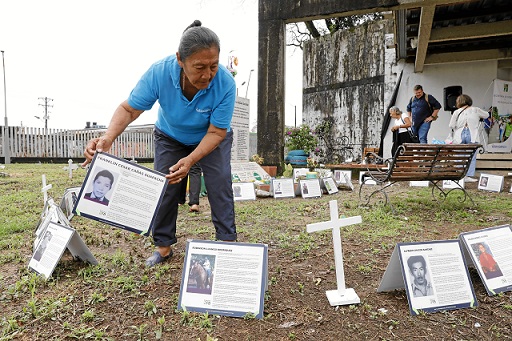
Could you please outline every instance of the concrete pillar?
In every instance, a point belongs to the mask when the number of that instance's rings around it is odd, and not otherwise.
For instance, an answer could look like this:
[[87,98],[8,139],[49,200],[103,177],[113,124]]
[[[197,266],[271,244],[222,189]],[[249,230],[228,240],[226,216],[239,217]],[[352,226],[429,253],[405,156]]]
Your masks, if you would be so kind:
[[258,120],[257,143],[257,153],[264,157],[266,165],[279,165],[284,159],[284,139],[285,113],[285,66],[286,32],[284,20],[259,20],[259,56],[258,79]]

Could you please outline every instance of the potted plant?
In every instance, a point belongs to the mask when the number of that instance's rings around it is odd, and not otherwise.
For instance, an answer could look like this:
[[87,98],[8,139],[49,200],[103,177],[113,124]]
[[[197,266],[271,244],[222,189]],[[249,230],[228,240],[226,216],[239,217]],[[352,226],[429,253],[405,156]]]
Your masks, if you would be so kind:
[[301,125],[302,126],[287,129],[285,133],[285,145],[288,150],[288,154],[285,159],[285,162],[300,166],[307,166],[307,159],[310,152],[314,151],[318,143],[318,139],[309,126],[305,124]]
[[253,156],[252,154],[250,161],[256,162],[270,177],[275,177],[277,174],[277,166],[269,166],[263,165],[264,161],[264,158],[258,154],[254,154]]

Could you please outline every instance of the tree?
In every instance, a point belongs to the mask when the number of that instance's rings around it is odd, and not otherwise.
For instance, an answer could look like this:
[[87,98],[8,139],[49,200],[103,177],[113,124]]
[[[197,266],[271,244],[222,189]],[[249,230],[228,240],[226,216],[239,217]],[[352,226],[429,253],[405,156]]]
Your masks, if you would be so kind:
[[367,14],[332,18],[327,18],[323,20],[309,21],[289,25],[287,31],[288,31],[289,39],[288,46],[294,46],[302,49],[304,42],[313,38],[318,38],[324,35],[332,34],[340,30],[346,30],[363,24],[367,22],[379,20],[383,18],[382,13],[371,13]]

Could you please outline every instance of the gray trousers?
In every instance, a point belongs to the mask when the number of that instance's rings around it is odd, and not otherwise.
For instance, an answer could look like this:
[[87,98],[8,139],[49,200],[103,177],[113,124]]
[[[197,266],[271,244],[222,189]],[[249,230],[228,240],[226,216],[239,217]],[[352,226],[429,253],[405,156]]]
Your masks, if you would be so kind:
[[[235,222],[234,203],[231,176],[231,149],[233,138],[233,132],[228,132],[225,138],[218,147],[200,161],[200,165],[203,173],[212,215],[212,220],[216,233],[216,240],[236,240],[237,236]],[[156,246],[169,246],[177,242],[176,233],[176,223],[178,211],[178,204],[181,199],[183,184],[179,183],[174,185],[168,185],[163,198],[153,225],[152,235]],[[169,168],[182,158],[190,154],[197,147],[185,145],[167,136],[156,127],[154,132],[155,148],[154,169],[162,173],[169,174]]]

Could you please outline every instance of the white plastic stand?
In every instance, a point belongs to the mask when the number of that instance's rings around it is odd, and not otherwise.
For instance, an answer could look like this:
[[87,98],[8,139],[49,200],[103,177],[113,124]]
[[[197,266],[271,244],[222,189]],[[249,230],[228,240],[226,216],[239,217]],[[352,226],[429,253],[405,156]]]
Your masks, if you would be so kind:
[[42,186],[41,192],[43,193],[44,197],[44,202],[45,206],[48,200],[48,193],[47,193],[52,187],[52,185],[50,184],[47,185],[46,181],[46,177],[44,173],[42,176],[42,182],[43,188]]
[[345,218],[339,219],[338,214],[338,208],[336,199],[329,202],[330,208],[330,221],[312,224],[307,224],[307,232],[310,233],[330,229],[332,229],[333,242],[335,262],[337,285],[337,290],[330,290],[325,292],[331,306],[359,304],[360,300],[354,289],[345,287],[342,247],[340,233],[340,227],[348,226],[362,222],[361,216],[357,216],[349,218]]

